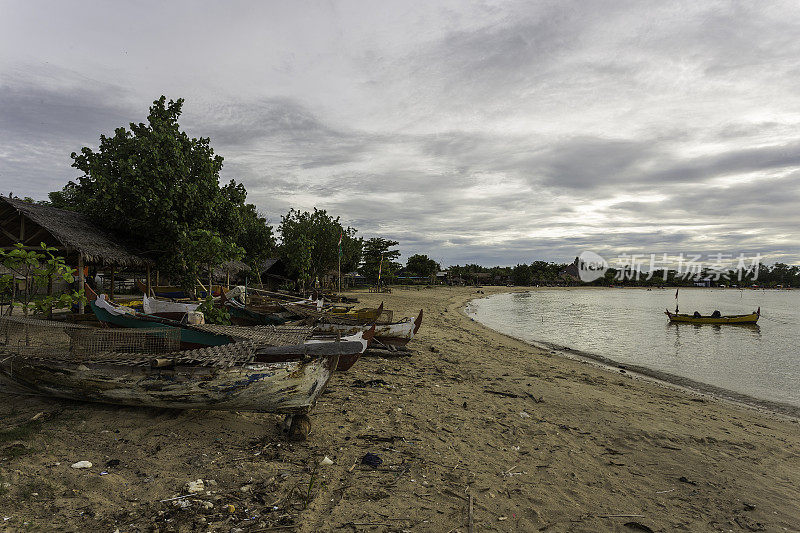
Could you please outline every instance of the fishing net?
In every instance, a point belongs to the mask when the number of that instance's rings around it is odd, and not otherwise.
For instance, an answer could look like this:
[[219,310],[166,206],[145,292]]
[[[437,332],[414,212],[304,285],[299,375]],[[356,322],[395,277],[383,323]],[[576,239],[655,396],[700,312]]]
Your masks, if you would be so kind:
[[138,329],[116,328],[101,328],[84,325],[22,317],[6,316],[0,318],[0,350],[8,354],[49,359],[81,361],[116,360],[149,360],[150,356],[174,352],[180,350],[180,330],[176,328],[146,328]]
[[226,335],[238,340],[246,340],[262,346],[284,346],[300,344],[304,343],[313,334],[313,328],[309,326],[273,325],[250,326],[252,327],[212,325],[211,324],[193,326],[194,329],[216,334]]

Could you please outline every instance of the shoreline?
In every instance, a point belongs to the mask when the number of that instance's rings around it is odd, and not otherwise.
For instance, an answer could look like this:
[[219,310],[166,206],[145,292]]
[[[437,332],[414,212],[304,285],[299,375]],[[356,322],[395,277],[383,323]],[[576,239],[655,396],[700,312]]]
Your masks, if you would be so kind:
[[[361,307],[375,307],[382,301],[398,318],[424,312],[424,321],[408,352],[373,352],[360,359],[348,372],[336,372],[310,414],[312,431],[307,442],[288,442],[276,426],[283,417],[266,413],[132,408],[0,394],[0,524],[7,530],[50,530],[55,522],[64,531],[176,532],[284,531],[466,532],[471,500],[476,531],[631,531],[625,524],[633,521],[653,531],[795,530],[800,518],[800,423],[603,368],[595,363],[564,357],[497,332],[466,316],[461,308],[478,296],[473,288],[441,288],[380,293],[352,292]],[[206,491],[188,495],[187,482],[203,479]],[[378,467],[361,463],[368,452],[381,458]],[[79,460],[93,463],[90,469],[71,469]],[[509,288],[482,288],[487,296]]]
[[[528,344],[534,348],[550,351],[568,359],[589,362],[612,373],[621,371],[676,390],[708,396],[736,405],[749,408],[761,413],[774,415],[796,421],[800,421],[800,406],[763,399],[675,374],[658,370],[642,365],[623,363],[602,355],[544,341],[536,340],[531,341],[507,334],[488,326],[469,313],[468,308],[474,302],[484,298],[476,298],[464,304],[461,309],[464,315],[484,327],[503,336]],[[490,296],[495,296],[529,291],[518,291],[498,292]]]

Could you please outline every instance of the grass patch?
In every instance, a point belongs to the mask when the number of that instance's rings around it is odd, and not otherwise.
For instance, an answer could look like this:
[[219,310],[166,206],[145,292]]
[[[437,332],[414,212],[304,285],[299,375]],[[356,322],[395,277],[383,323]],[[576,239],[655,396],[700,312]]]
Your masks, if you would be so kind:
[[40,421],[30,421],[13,428],[0,430],[0,443],[17,441],[28,440],[41,431],[42,425]]

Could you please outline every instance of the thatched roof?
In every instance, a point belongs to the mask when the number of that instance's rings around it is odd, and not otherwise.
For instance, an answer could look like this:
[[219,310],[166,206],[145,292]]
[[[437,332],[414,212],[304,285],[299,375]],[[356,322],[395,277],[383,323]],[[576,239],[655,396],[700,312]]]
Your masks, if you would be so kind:
[[224,278],[226,275],[237,276],[242,273],[250,272],[251,268],[245,263],[241,261],[228,261],[213,268],[212,273],[215,278],[220,279]]
[[111,233],[95,224],[86,215],[45,205],[32,204],[16,198],[0,197],[0,246],[9,247],[20,241],[21,227],[21,214],[25,220],[25,224],[22,242],[27,246],[38,247],[41,242],[59,248],[60,252],[66,255],[81,253],[88,262],[125,266],[139,266],[153,263],[138,255]]

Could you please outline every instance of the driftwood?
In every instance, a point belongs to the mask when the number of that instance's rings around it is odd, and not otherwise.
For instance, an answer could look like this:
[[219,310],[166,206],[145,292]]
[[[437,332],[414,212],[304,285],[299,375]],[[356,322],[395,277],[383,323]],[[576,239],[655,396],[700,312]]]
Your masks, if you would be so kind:
[[468,520],[468,533],[473,533],[474,529],[474,522],[473,501],[473,497],[471,493],[469,496]]

